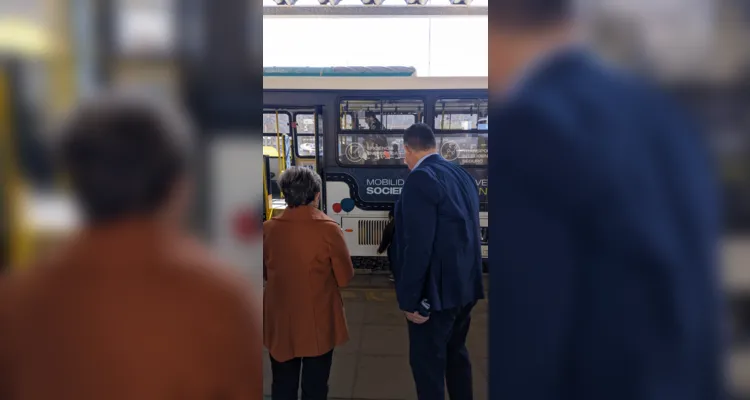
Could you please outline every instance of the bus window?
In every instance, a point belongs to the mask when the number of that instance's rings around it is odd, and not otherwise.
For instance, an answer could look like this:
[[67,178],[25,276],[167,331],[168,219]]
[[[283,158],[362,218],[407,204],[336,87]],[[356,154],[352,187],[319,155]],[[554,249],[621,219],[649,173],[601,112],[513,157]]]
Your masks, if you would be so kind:
[[391,166],[400,166],[405,165],[404,160],[403,138],[402,134],[371,134],[353,133],[351,134],[340,134],[338,137],[338,157],[340,165],[355,166],[370,166],[374,165]]
[[488,120],[488,99],[441,99],[436,102],[435,111],[434,130],[464,131],[481,130],[487,130]]
[[[295,114],[296,130],[296,146],[297,156],[302,157],[315,157],[315,121],[314,114]],[[323,136],[321,133],[319,140],[322,147],[323,140]]]
[[488,133],[470,133],[460,134],[458,133],[444,134],[436,134],[437,149],[443,158],[456,164],[468,167],[473,166],[486,167],[488,164]]
[[423,121],[424,107],[422,100],[343,100],[340,105],[340,129],[346,131],[374,131],[403,130],[415,123]]
[[[275,135],[277,132],[277,126],[276,115],[275,111],[270,113],[263,113],[263,133],[266,135],[271,134]],[[288,113],[284,112],[278,112],[278,129],[279,133],[286,134],[290,134],[290,117]]]
[[263,135],[263,139],[262,137],[264,147],[271,147],[276,150],[278,150],[278,140],[276,136],[277,135],[270,136],[272,135]]

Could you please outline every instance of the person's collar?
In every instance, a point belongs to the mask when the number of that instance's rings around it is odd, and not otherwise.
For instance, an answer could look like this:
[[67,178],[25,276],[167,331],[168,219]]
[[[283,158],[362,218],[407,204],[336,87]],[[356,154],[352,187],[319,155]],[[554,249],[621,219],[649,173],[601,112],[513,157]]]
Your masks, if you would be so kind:
[[418,168],[424,160],[434,155],[438,155],[437,154],[436,150],[435,152],[432,152],[425,155],[417,161],[417,162],[412,170],[414,170]]
[[309,219],[326,219],[325,214],[323,213],[317,208],[310,205],[302,205],[304,206],[292,207],[294,208],[289,207],[285,208],[282,214],[276,218],[286,220]]

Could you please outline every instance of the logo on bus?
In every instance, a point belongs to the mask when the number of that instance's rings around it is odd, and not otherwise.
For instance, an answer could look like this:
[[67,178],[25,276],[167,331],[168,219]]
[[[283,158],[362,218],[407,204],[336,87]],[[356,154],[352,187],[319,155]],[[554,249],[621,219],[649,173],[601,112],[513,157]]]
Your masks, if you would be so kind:
[[390,178],[373,178],[371,179],[366,179],[366,194],[371,195],[392,195],[396,196],[400,195],[405,181],[400,178],[396,179]]
[[339,202],[333,204],[332,206],[332,210],[336,213],[347,212],[347,213],[352,211],[355,207],[355,203],[353,199],[349,198],[344,198],[346,199],[343,199]]

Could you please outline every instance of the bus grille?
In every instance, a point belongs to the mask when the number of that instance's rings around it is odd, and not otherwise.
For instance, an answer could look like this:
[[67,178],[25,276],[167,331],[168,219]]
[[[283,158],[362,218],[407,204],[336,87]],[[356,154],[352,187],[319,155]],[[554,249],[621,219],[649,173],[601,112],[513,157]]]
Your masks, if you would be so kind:
[[386,219],[374,219],[370,220],[358,220],[358,245],[370,245],[379,246],[382,238],[383,231],[388,222]]

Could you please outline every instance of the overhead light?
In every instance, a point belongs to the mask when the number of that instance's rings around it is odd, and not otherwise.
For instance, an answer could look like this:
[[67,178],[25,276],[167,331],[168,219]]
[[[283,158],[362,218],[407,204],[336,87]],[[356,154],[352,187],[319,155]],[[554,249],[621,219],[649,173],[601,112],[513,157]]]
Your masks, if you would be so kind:
[[339,4],[342,1],[340,0],[318,0],[321,5],[330,5],[334,6]]
[[450,0],[450,3],[453,5],[470,5],[472,2],[472,0]]
[[407,5],[424,5],[428,3],[430,1],[428,0],[405,0]]
[[364,6],[379,6],[383,4],[385,0],[361,0]]
[[282,6],[292,6],[296,4],[297,0],[274,0],[277,5]]

